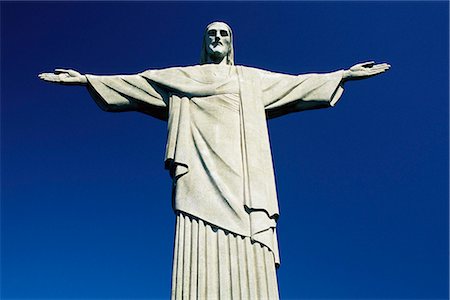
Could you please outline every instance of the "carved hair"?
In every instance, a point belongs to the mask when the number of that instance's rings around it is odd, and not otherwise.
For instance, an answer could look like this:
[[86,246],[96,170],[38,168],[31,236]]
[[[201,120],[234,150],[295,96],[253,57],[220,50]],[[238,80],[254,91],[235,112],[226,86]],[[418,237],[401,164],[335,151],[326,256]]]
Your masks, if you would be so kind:
[[219,22],[217,21],[209,24],[206,28],[203,36],[201,53],[200,60],[200,64],[206,64],[209,62],[208,57],[208,55],[206,47],[206,36],[207,38],[209,28],[213,25],[217,24],[221,24],[225,25],[229,32],[230,38],[230,50],[226,58],[228,60],[226,61],[228,65],[234,65],[234,55],[233,40],[233,36],[232,31],[229,25],[223,22]]

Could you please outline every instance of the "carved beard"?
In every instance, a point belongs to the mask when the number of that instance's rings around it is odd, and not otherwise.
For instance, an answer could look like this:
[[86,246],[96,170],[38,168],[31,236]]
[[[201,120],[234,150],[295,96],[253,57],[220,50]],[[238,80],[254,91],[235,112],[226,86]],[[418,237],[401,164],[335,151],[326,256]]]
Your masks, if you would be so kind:
[[218,52],[214,52],[209,55],[209,56],[211,60],[216,61],[221,59],[225,57],[226,56],[222,56],[222,53]]
[[220,62],[224,59],[227,59],[228,61],[228,54],[230,53],[222,54],[221,52],[217,51],[214,52],[210,53],[209,52],[208,56],[210,60],[210,61],[215,62]]

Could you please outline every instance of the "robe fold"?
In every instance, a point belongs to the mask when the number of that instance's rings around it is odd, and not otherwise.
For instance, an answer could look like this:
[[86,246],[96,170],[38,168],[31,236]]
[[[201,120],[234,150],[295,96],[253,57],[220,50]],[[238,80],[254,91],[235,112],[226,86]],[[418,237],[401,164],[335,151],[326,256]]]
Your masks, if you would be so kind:
[[280,264],[276,234],[276,224],[279,214],[271,152],[266,120],[299,111],[334,106],[343,92],[342,80],[343,70],[325,74],[285,75],[243,66],[202,65],[200,66],[180,67],[146,71],[135,75],[99,76],[87,75],[89,91],[99,106],[106,111],[139,111],[168,122],[168,134],[165,159],[165,164],[173,179],[173,209],[213,226],[260,243],[271,251],[274,265]]

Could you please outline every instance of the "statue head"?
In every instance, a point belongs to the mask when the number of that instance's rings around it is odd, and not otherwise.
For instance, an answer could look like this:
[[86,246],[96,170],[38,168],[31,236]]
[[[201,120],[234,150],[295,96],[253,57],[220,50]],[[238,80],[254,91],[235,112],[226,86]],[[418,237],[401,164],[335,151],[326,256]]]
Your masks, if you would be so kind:
[[234,52],[233,47],[232,32],[230,27],[226,23],[222,22],[213,22],[208,25],[205,30],[203,38],[201,53],[200,64],[217,63],[221,63],[225,58],[225,63],[229,65],[234,65]]

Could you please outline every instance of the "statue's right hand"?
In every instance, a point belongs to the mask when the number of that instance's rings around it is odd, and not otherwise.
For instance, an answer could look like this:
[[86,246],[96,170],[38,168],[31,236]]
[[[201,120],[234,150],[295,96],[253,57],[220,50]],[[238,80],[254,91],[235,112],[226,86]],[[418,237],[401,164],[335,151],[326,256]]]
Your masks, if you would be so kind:
[[73,85],[84,85],[87,83],[87,79],[85,75],[83,75],[78,72],[74,70],[68,69],[55,69],[54,73],[42,73],[38,75],[39,78],[45,81],[58,83],[62,84]]

